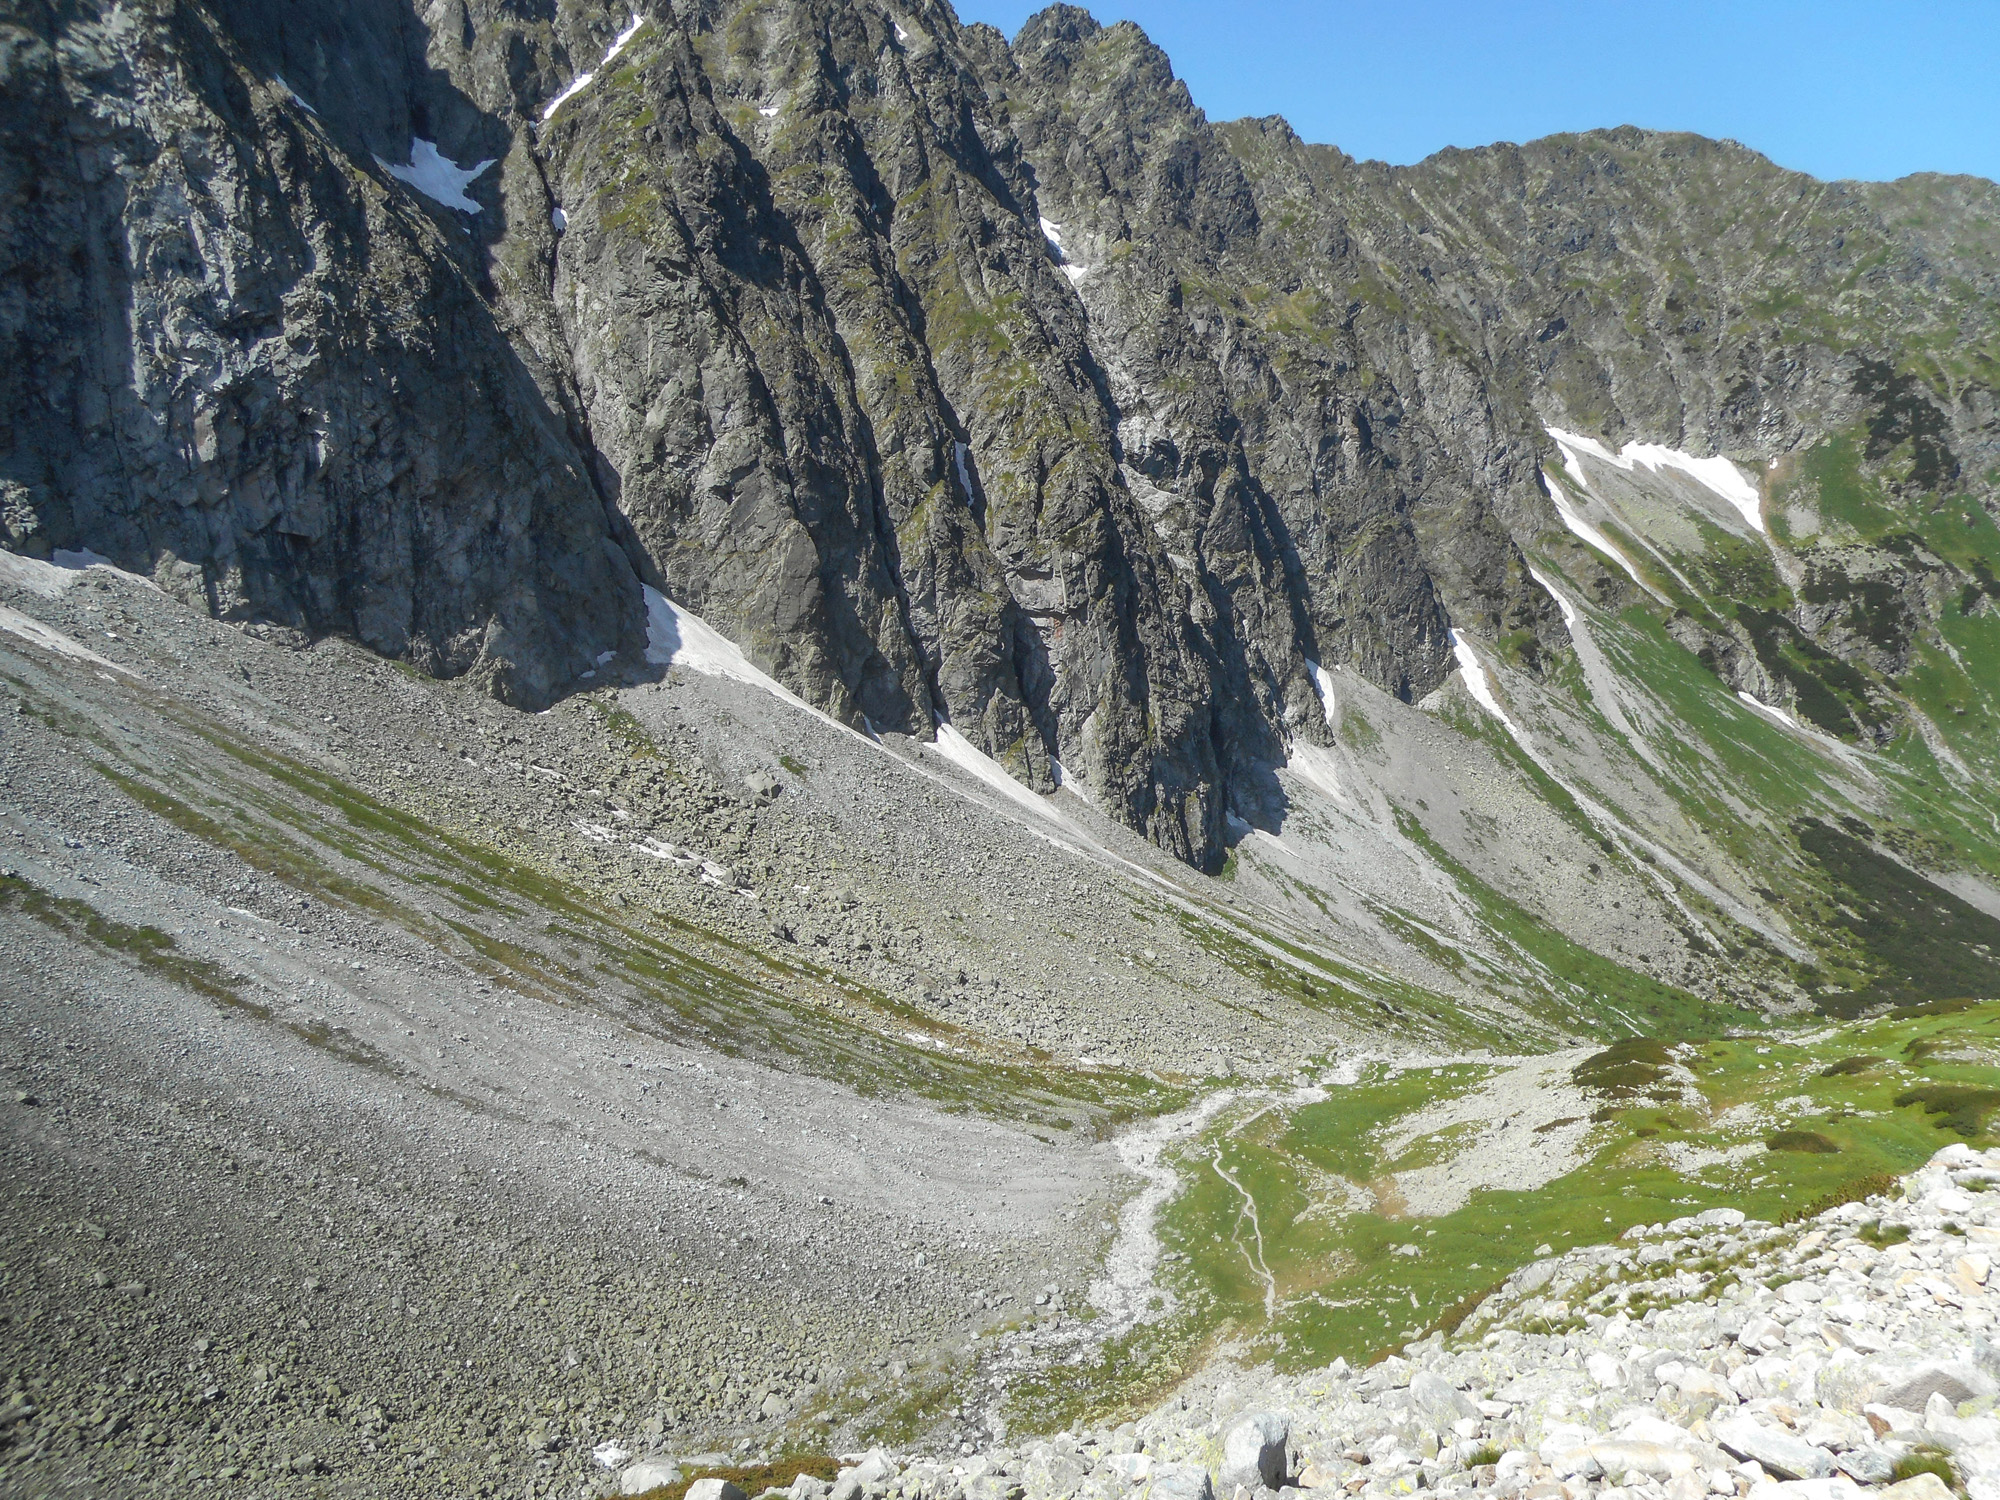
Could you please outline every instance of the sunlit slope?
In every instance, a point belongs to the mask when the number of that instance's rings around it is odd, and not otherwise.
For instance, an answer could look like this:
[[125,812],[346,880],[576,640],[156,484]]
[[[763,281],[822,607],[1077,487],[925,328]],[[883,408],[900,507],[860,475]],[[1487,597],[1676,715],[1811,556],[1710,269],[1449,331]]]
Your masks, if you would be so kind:
[[[1155,1360],[1233,1340],[1247,1353],[1301,1369],[1341,1356],[1357,1362],[1441,1324],[1451,1327],[1512,1271],[1554,1251],[1616,1239],[1627,1229],[1727,1206],[1775,1222],[1884,1187],[1885,1174],[1908,1172],[1953,1139],[1981,1140],[2000,1103],[2000,1004],[1917,1007],[1792,1035],[1712,1038],[1671,1045],[1648,1039],[1494,1064],[1447,1060],[1371,1064],[1330,1076],[1313,1102],[1248,1098],[1175,1156],[1184,1188],[1164,1213],[1165,1285],[1176,1299],[1174,1316],[1116,1343],[1093,1374],[1102,1400],[1113,1400]],[[1552,1329],[1593,1309],[1631,1305],[1619,1284],[1638,1275],[1611,1268],[1591,1302],[1548,1309]],[[1058,1408],[1088,1380],[1059,1375],[1022,1397]],[[1683,1268],[1706,1283],[1730,1271],[1715,1265]]]
[[[1970,498],[1929,508],[1893,494],[1892,465],[1861,463],[1857,446],[1835,439],[1762,470],[1637,443],[1621,449],[1558,430],[1560,466],[1544,477],[1565,531],[1547,537],[1531,574],[1561,609],[1572,650],[1548,654],[1527,637],[1486,640],[1455,630],[1458,672],[1422,705],[1404,705],[1341,670],[1320,674],[1331,748],[1297,742],[1279,775],[1283,806],[1239,841],[1234,873],[1274,904],[1340,931],[1348,944],[1395,949],[1415,981],[1447,992],[1508,997],[1528,1016],[1528,1035],[1696,1034],[1690,1002],[1855,1015],[1874,1005],[2000,993],[2000,801],[1992,793],[1995,622],[1984,584],[2000,561],[2000,532]],[[1639,586],[1605,591],[1607,565]]]

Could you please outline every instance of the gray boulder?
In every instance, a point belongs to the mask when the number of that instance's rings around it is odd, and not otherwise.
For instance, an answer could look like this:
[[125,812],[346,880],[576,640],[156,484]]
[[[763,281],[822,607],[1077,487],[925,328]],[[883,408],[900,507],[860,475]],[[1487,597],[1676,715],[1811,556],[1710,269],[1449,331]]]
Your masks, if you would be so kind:
[[1923,1411],[1933,1393],[1941,1395],[1954,1406],[1964,1402],[1995,1393],[1995,1383],[1981,1371],[1956,1364],[1931,1363],[1923,1365],[1884,1389],[1877,1399],[1882,1404],[1919,1412]]
[[744,1491],[728,1480],[717,1478],[705,1478],[692,1483],[686,1492],[686,1500],[749,1500]]
[[1835,1470],[1832,1455],[1825,1450],[1791,1435],[1763,1426],[1749,1418],[1735,1418],[1713,1424],[1714,1441],[1737,1459],[1754,1460],[1771,1473],[1782,1479],[1791,1480],[1828,1477]]
[[1145,1491],[1146,1500],[1215,1500],[1214,1486],[1206,1470],[1197,1465],[1175,1464],[1161,1466],[1153,1470],[1151,1479]]
[[1285,1479],[1286,1447],[1289,1436],[1289,1422],[1278,1413],[1260,1412],[1244,1417],[1231,1427],[1224,1437],[1220,1479],[1225,1491],[1232,1491],[1237,1484],[1253,1490],[1260,1487],[1279,1488]]
[[1413,1376],[1409,1387],[1412,1404],[1435,1427],[1446,1428],[1457,1419],[1479,1416],[1477,1405],[1466,1394],[1438,1375],[1424,1369]]

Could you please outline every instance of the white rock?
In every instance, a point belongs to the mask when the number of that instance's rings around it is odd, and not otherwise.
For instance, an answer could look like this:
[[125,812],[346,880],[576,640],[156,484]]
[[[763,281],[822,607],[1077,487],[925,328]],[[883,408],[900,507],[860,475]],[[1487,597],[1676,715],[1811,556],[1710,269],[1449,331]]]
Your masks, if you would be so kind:
[[1951,1490],[1934,1474],[1923,1473],[1909,1480],[1903,1481],[1876,1492],[1875,1500],[1954,1500]]
[[1922,1419],[1919,1413],[1884,1402],[1870,1402],[1863,1407],[1863,1414],[1877,1434],[1892,1433],[1912,1433],[1921,1429]]
[[1738,1337],[1738,1343],[1763,1353],[1779,1347],[1785,1342],[1785,1328],[1768,1316],[1758,1315],[1746,1323]]
[[681,1477],[681,1471],[669,1461],[661,1459],[643,1459],[626,1467],[620,1475],[620,1495],[639,1495],[656,1488],[677,1483]]
[[1624,1363],[1609,1354],[1601,1352],[1590,1355],[1586,1360],[1586,1371],[1599,1388],[1608,1389],[1622,1387],[1627,1383],[1628,1373]]
[[1785,1479],[1823,1478],[1832,1473],[1834,1467],[1832,1455],[1791,1435],[1763,1425],[1749,1418],[1730,1418],[1710,1424],[1713,1437],[1725,1450],[1746,1461],[1754,1461],[1771,1473]]
[[1154,1467],[1154,1460],[1149,1454],[1135,1452],[1112,1454],[1106,1461],[1106,1465],[1129,1485],[1143,1483],[1151,1474]]
[[1621,1438],[1672,1446],[1687,1446],[1693,1441],[1690,1434],[1684,1429],[1650,1411],[1640,1410],[1616,1423],[1616,1435]]
[[1933,1362],[1922,1365],[1886,1387],[1878,1398],[1883,1404],[1913,1411],[1922,1410],[1932,1394],[1943,1394],[1953,1405],[1996,1393],[1995,1382],[1981,1371],[1966,1365]]
[[1861,1493],[1853,1481],[1844,1475],[1789,1481],[1767,1480],[1753,1484],[1748,1493],[1749,1500],[1854,1500]]
[[1471,1398],[1438,1375],[1426,1370],[1413,1375],[1409,1387],[1411,1399],[1421,1412],[1439,1426],[1447,1426],[1461,1418],[1478,1416],[1478,1408]]
[[1727,1384],[1708,1370],[1692,1367],[1683,1370],[1675,1382],[1682,1396],[1689,1400],[1711,1397],[1729,1406],[1735,1406],[1738,1394]]

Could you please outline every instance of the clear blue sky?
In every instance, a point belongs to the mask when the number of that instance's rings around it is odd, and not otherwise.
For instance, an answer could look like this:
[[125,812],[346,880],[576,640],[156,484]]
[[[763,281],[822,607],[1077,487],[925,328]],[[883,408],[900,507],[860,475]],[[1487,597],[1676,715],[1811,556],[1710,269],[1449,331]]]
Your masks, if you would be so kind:
[[[1198,103],[1214,119],[1280,113],[1308,140],[1334,143],[1355,156],[1408,164],[1448,145],[1470,146],[1623,123],[1737,139],[1782,164],[1824,178],[1886,179],[1923,169],[2000,178],[2000,0],[1679,0],[1324,0],[1103,0],[1087,7],[1102,22],[1131,18],[1165,49]],[[962,20],[990,22],[1011,36],[1041,5],[1009,0],[956,0]]]

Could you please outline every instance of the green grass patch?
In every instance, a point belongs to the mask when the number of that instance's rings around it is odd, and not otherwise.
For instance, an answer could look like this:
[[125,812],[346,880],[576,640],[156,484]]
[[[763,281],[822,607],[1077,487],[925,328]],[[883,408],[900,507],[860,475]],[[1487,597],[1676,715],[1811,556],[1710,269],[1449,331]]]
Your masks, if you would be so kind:
[[1986,1134],[1992,1115],[2000,1108],[2000,1089],[1944,1084],[1929,1084],[1900,1093],[1894,1101],[1899,1108],[1920,1107],[1926,1116],[1938,1116],[1937,1125],[1969,1140]]
[[1873,1005],[1901,1005],[2000,992],[2000,921],[1906,868],[1851,831],[1817,819],[1802,819],[1794,828],[1801,849],[1813,857],[1841,891],[1831,922],[1847,930],[1874,973],[1871,982],[1816,996],[1816,1005],[1828,1015],[1851,1016]]
[[1635,1037],[1622,1040],[1578,1064],[1571,1072],[1572,1081],[1582,1087],[1591,1088],[1615,1096],[1637,1092],[1662,1082],[1673,1057],[1669,1044],[1651,1038]]
[[103,915],[84,901],[55,895],[19,875],[0,875],[0,911],[17,911],[69,937],[131,961],[147,971],[227,1007],[268,1019],[271,1008],[244,996],[238,979],[208,960],[180,952],[173,936],[156,927],[129,925]]
[[[1434,1329],[1456,1329],[1498,1283],[1548,1244],[1558,1250],[1615,1239],[1627,1229],[1729,1205],[1768,1223],[1795,1220],[1888,1189],[1935,1152],[1939,1118],[1925,1113],[1895,1064],[1842,1069],[1847,1058],[1894,1058],[1913,1042],[1944,1039],[1955,1057],[2000,1029],[2000,1003],[1935,1014],[1896,1014],[1845,1023],[1808,1041],[1798,1032],[1768,1031],[1671,1046],[1657,1038],[1629,1038],[1588,1057],[1576,1073],[1620,1094],[1594,1116],[1579,1165],[1538,1189],[1478,1192],[1452,1212],[1425,1217],[1413,1213],[1400,1184],[1409,1174],[1479,1149],[1477,1130],[1461,1127],[1402,1140],[1414,1112],[1468,1095],[1494,1076],[1490,1065],[1374,1072],[1320,1102],[1254,1120],[1227,1119],[1176,1157],[1184,1188],[1162,1214],[1160,1233],[1171,1254],[1163,1277],[1184,1300],[1185,1348],[1231,1336],[1285,1368],[1305,1368],[1341,1355],[1356,1363]],[[1925,1088],[1922,1099],[1971,1109],[1982,1121],[2000,1102],[2000,1069],[1971,1060],[1939,1063],[1949,1094]],[[1808,1118],[1777,1127],[1729,1124],[1738,1108],[1800,1097],[1810,1100]],[[1667,1293],[1634,1292],[1606,1283],[1635,1316]],[[1647,1096],[1672,1084],[1670,1108]],[[1581,1119],[1544,1121],[1549,1129],[1575,1129]],[[1278,1314],[1266,1320],[1265,1299],[1274,1289]]]
[[684,1472],[681,1480],[641,1492],[645,1500],[681,1500],[694,1484],[703,1479],[719,1479],[734,1485],[752,1498],[769,1488],[787,1488],[802,1474],[830,1484],[838,1477],[839,1463],[832,1455],[810,1454],[785,1457],[758,1465],[692,1469]]
[[1898,1459],[1892,1469],[1891,1482],[1900,1483],[1927,1474],[1934,1476],[1956,1493],[1964,1493],[1964,1487],[1949,1456],[1941,1450],[1930,1447],[1921,1447]]
[[1770,1151],[1829,1155],[1838,1153],[1841,1149],[1838,1144],[1819,1132],[1800,1130],[1780,1130],[1766,1137],[1765,1144]]

